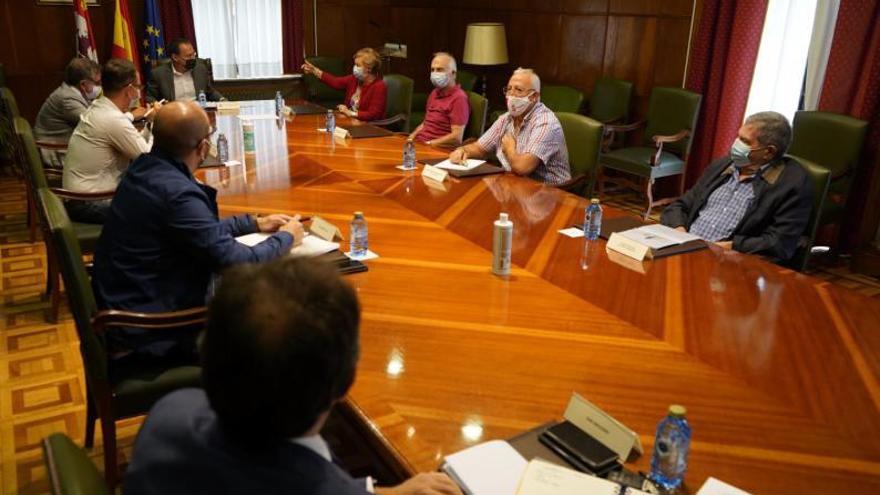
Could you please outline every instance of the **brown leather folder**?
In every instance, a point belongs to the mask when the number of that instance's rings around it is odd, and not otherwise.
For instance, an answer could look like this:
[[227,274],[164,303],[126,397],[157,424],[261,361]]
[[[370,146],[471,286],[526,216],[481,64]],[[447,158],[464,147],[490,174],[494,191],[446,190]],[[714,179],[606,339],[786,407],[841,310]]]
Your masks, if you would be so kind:
[[[503,168],[492,164],[488,162],[486,162],[476,167],[468,170],[448,170],[448,173],[452,176],[457,178],[495,174],[504,172]],[[417,160],[421,163],[433,166],[446,160],[448,158],[435,158],[433,159],[425,159]]]

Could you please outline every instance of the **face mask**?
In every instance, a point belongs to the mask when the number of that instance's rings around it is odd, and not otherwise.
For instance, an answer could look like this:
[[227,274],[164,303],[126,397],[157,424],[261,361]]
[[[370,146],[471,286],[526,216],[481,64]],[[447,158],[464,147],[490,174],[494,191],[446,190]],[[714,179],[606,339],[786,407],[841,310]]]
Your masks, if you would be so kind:
[[521,115],[527,108],[531,102],[528,97],[523,97],[507,96],[507,107],[509,112],[513,117],[517,117]]
[[438,88],[442,88],[446,87],[449,81],[449,74],[442,72],[432,72],[430,75],[430,79],[433,86]]
[[753,150],[740,139],[738,137],[731,146],[730,157],[736,167],[741,168],[751,163],[749,155]]
[[93,85],[92,91],[86,94],[86,98],[90,101],[97,99],[100,95],[102,88],[100,85]]
[[140,99],[141,95],[139,89],[136,89],[137,95],[137,96],[130,101],[130,108],[138,107],[140,104]]
[[186,70],[191,70],[195,68],[197,61],[196,59],[189,59],[185,61],[185,66]]
[[359,80],[363,80],[364,78],[364,70],[361,66],[354,65],[352,71],[352,75]]

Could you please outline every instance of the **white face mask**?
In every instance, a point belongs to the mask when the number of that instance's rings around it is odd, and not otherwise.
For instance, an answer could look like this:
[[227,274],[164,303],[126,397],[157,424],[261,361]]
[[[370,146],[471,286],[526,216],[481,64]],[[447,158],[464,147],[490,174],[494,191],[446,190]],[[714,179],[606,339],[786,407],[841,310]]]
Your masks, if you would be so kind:
[[85,95],[88,100],[92,101],[96,99],[100,96],[102,88],[100,85],[93,85],[93,87],[91,91]]
[[363,80],[364,78],[364,70],[363,68],[356,65],[354,65],[352,71],[352,75],[359,80]]
[[527,96],[518,97],[514,96],[507,96],[507,107],[509,112],[513,117],[517,117],[523,114],[528,107],[532,103]]
[[430,75],[430,80],[434,87],[438,88],[442,88],[446,87],[449,81],[449,74],[444,72],[432,72]]
[[141,94],[139,89],[136,89],[137,95],[137,96],[130,101],[130,108],[139,107],[140,103]]

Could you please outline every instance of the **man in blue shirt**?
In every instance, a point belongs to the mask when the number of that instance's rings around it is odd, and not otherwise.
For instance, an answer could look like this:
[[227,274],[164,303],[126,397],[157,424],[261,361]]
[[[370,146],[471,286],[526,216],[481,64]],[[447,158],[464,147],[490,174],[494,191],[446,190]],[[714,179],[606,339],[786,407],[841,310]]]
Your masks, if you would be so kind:
[[[213,275],[232,265],[266,261],[286,254],[305,235],[297,216],[275,215],[259,218],[247,215],[219,219],[216,198],[216,190],[197,181],[192,174],[207,155],[212,131],[208,117],[196,103],[174,102],[163,107],[156,117],[153,129],[154,144],[151,152],[143,154],[133,162],[119,184],[97,246],[94,261],[93,288],[100,308],[147,312],[176,311],[204,305]],[[114,329],[107,336],[112,356],[120,357],[131,353],[164,356],[176,351],[193,352],[196,331],[162,330]],[[238,243],[234,237],[255,232],[275,232],[268,239],[253,247]]]
[[665,225],[692,233],[727,249],[764,255],[775,262],[784,264],[792,258],[808,223],[812,207],[812,186],[806,171],[795,161],[784,156],[791,141],[791,127],[784,115],[774,112],[761,112],[748,117],[740,129],[729,155],[718,159],[709,166],[693,188],[668,206],[662,213],[661,222]]

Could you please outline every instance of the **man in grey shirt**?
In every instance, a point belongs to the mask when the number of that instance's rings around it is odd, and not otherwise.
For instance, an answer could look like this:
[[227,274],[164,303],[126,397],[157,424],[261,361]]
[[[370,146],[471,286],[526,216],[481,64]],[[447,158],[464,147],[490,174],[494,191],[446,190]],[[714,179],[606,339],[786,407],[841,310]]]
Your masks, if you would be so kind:
[[[37,139],[60,144],[66,144],[78,123],[80,116],[101,93],[101,70],[99,65],[88,59],[76,57],[66,65],[64,82],[50,94],[41,107],[36,120],[34,132]],[[44,162],[59,168],[62,166],[63,157],[61,152],[54,153],[47,150],[41,150]]]

